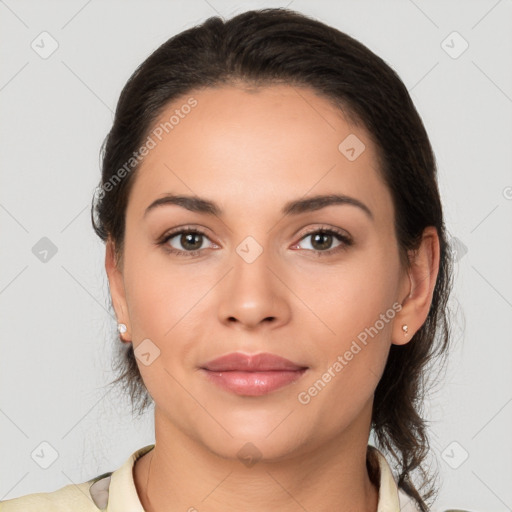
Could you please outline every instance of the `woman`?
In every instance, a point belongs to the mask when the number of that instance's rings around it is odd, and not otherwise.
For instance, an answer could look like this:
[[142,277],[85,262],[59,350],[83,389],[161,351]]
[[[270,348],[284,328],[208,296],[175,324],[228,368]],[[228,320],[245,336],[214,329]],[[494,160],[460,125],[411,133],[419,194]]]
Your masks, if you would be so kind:
[[[245,12],[225,22],[217,16],[168,40],[133,73],[120,96],[114,123],[104,146],[102,180],[92,210],[94,230],[106,244],[106,269],[120,336],[120,378],[141,413],[154,401],[155,443],[135,451],[120,468],[80,484],[2,502],[2,512],[22,510],[129,511],[306,510],[370,511],[427,510],[436,488],[424,465],[429,450],[428,435],[421,413],[426,365],[446,353],[450,336],[445,308],[452,285],[451,262],[436,176],[435,159],[422,122],[402,81],[384,61],[347,34],[286,8]],[[367,444],[372,431],[379,448]],[[394,475],[384,453],[394,460]]]

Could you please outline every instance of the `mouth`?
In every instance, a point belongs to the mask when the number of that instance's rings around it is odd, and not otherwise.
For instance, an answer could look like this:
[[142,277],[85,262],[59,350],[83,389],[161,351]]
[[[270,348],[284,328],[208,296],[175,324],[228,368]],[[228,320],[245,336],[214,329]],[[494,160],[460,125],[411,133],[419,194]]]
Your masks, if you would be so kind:
[[246,354],[239,352],[233,352],[207,362],[202,368],[215,372],[237,371],[254,372],[281,371],[295,371],[307,368],[307,366],[295,363],[283,357],[273,354],[268,353]]
[[249,372],[231,370],[224,372],[217,372],[205,369],[201,369],[205,374],[209,381],[224,389],[239,395],[252,396],[261,396],[276,390],[294,382],[300,378],[307,370],[307,368],[299,370],[253,371]]
[[213,360],[207,363],[200,369],[209,381],[226,390],[239,395],[252,396],[260,396],[271,392],[297,381],[307,371],[308,367],[303,365],[297,364],[289,360],[273,354],[263,353],[249,355],[237,352]]

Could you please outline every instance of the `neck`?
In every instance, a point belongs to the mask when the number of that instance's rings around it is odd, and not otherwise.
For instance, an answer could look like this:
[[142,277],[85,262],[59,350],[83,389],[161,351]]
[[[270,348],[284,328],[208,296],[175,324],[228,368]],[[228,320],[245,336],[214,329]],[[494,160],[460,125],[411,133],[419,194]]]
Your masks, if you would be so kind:
[[299,509],[305,510],[351,512],[376,512],[378,500],[378,489],[370,480],[366,464],[367,436],[361,436],[361,425],[354,425],[353,431],[359,433],[356,440],[345,431],[343,436],[337,437],[322,445],[283,460],[259,461],[253,465],[244,465],[239,460],[228,459],[218,456],[198,442],[165,422],[155,408],[155,447],[136,462],[133,473],[135,484],[142,506],[146,512],[195,512],[206,508],[212,512],[279,510],[283,512],[295,512]]

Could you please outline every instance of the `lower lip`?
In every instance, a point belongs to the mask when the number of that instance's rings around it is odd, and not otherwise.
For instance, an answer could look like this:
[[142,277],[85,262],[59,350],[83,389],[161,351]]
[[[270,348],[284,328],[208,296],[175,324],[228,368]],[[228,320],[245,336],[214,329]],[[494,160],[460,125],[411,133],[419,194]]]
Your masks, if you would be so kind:
[[215,372],[209,370],[203,369],[209,379],[222,388],[233,392],[238,395],[255,396],[260,396],[269,393],[293,382],[297,380],[305,373],[306,369],[297,370],[252,372],[236,371]]

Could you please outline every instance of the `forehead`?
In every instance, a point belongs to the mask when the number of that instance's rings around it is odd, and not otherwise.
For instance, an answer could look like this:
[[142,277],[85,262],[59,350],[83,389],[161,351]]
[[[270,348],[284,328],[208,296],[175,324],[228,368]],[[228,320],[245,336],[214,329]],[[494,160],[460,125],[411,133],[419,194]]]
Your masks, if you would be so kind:
[[149,131],[155,145],[145,157],[137,173],[130,200],[132,207],[142,211],[155,198],[166,193],[180,193],[211,197],[224,206],[227,213],[234,202],[242,203],[248,215],[262,209],[263,205],[275,204],[276,212],[286,202],[301,196],[331,193],[341,193],[362,199],[376,213],[383,215],[390,214],[391,197],[379,174],[376,148],[365,128],[350,123],[332,103],[309,88],[286,85],[274,85],[256,88],[229,86],[196,90],[168,104]]

